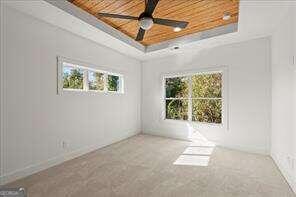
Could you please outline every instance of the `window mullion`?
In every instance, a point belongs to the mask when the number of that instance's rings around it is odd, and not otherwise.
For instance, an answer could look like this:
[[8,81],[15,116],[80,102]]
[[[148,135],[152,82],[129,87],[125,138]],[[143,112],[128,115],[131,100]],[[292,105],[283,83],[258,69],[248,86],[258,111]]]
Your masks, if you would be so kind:
[[192,96],[192,78],[191,76],[188,77],[189,79],[188,78],[189,82],[188,99],[188,121],[192,121],[192,98],[191,100]]
[[88,77],[88,70],[84,69],[83,72],[83,87],[84,91],[88,91],[89,89],[89,85],[88,80],[89,82]]
[[119,87],[118,91],[121,92],[123,92],[123,80],[120,76],[119,78],[119,82],[118,85]]
[[104,92],[107,92],[108,90],[107,84],[108,86],[107,81],[107,75],[108,77],[107,73],[104,73],[103,79],[104,81]]

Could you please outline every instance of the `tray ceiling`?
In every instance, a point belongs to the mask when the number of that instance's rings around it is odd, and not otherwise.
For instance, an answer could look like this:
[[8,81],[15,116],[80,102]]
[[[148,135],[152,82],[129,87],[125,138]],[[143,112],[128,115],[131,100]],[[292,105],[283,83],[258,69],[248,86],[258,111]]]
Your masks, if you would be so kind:
[[[239,6],[239,0],[160,0],[153,14],[154,17],[185,21],[189,22],[187,28],[179,32],[174,32],[172,27],[163,26],[154,24],[152,28],[146,32],[144,40],[139,42],[146,46],[147,46],[170,40],[176,38],[191,34],[208,30],[218,27],[238,22]],[[145,0],[68,0],[70,2],[91,14],[118,30],[134,39],[138,32],[139,27],[137,21],[121,19],[106,18],[102,17],[99,18],[95,15],[100,12],[105,12],[115,14],[119,14],[135,16],[139,16],[145,9]],[[232,17],[228,20],[223,20],[223,13],[229,13]]]

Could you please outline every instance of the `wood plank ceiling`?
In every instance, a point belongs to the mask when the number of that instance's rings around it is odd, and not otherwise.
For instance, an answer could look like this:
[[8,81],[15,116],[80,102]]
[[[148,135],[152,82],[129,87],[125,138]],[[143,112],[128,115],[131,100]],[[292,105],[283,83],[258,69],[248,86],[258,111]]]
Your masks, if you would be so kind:
[[[146,31],[144,39],[141,43],[146,46],[183,36],[211,29],[217,27],[238,22],[239,6],[239,0],[160,0],[153,14],[154,17],[177,20],[186,21],[190,23],[186,28],[179,32],[174,32],[172,27],[163,26],[155,24],[153,26],[150,30]],[[95,16],[98,12],[102,12],[135,16],[139,16],[145,9],[145,0],[69,0],[70,2],[91,14]],[[103,21],[134,39],[138,32],[139,27],[136,20],[117,19],[100,17],[98,19]],[[228,20],[223,20],[222,18],[224,13],[230,13],[232,17]]]

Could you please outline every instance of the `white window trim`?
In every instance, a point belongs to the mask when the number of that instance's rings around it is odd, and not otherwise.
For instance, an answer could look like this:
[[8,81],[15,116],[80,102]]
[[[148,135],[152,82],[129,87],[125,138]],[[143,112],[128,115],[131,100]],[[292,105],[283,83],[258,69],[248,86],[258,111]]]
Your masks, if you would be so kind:
[[[180,123],[187,123],[199,125],[203,125],[217,127],[224,128],[229,131],[229,118],[228,85],[228,67],[226,66],[220,66],[216,67],[212,67],[202,68],[194,70],[183,71],[174,73],[161,73],[162,97],[162,98],[161,121],[165,121],[167,123],[173,123],[171,124]],[[191,120],[184,120],[166,119],[166,99],[188,99],[190,103],[191,101],[196,98],[191,98],[192,92],[190,84],[191,84],[191,78],[189,77],[189,97],[187,98],[166,98],[165,81],[166,78],[182,77],[186,77],[200,74],[207,74],[216,73],[221,71],[222,75],[222,123],[210,123],[193,121],[189,118],[192,118],[192,111],[193,110],[189,109],[192,105],[188,105],[189,116],[191,113],[191,116],[187,117]],[[219,99],[217,98],[210,98],[213,99]],[[205,99],[207,98],[202,98]]]
[[[124,94],[124,78],[122,74],[118,71],[102,66],[96,66],[93,64],[87,63],[80,61],[67,58],[58,55],[57,60],[58,69],[57,80],[57,94],[62,95],[60,94],[69,93],[89,93],[93,94],[100,93],[120,94]],[[63,86],[63,63],[65,62],[71,64],[75,67],[83,69],[84,74],[83,81],[83,89],[64,89]],[[89,90],[88,79],[88,71],[92,71],[102,73],[104,74],[104,90]],[[117,91],[109,91],[107,87],[107,76],[110,75],[119,76],[119,90]]]

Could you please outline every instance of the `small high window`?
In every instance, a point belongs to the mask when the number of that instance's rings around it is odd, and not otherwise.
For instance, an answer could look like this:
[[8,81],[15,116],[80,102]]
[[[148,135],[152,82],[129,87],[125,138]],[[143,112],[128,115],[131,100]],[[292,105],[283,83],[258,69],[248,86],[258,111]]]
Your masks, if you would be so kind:
[[82,91],[89,92],[87,91],[98,92],[112,92],[123,93],[123,76],[120,74],[112,73],[108,71],[101,70],[97,70],[78,63],[72,63],[75,61],[67,60],[59,57],[59,91]]
[[82,90],[83,88],[83,80],[84,76],[83,75],[83,70],[73,65],[65,63],[63,69],[63,88],[66,89]]
[[100,72],[92,71],[88,71],[88,78],[89,90],[96,90],[103,91],[104,89],[104,74]]
[[119,81],[119,76],[112,75],[108,75],[108,91],[118,91],[119,89],[119,84],[120,86]]

